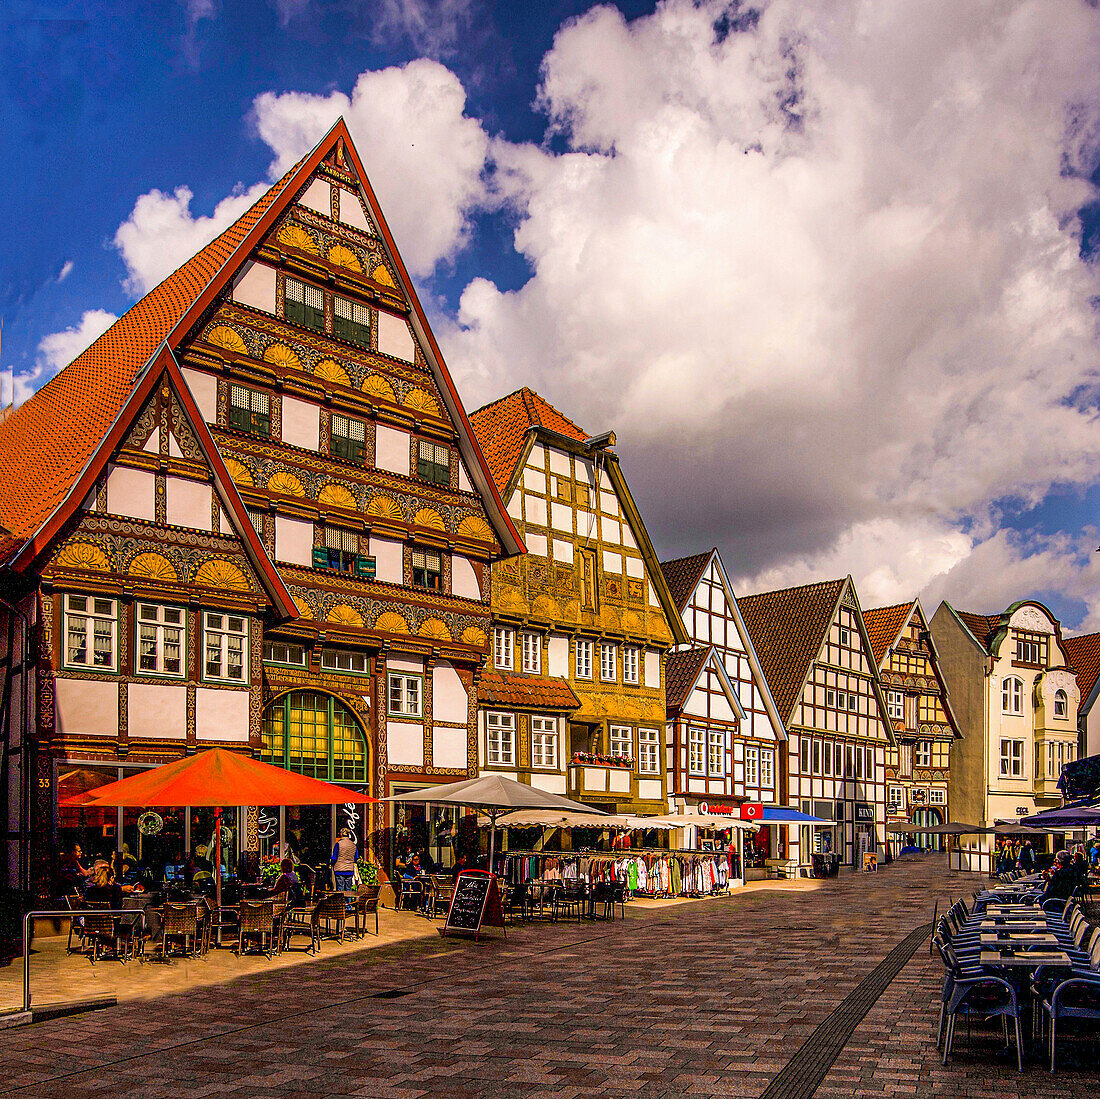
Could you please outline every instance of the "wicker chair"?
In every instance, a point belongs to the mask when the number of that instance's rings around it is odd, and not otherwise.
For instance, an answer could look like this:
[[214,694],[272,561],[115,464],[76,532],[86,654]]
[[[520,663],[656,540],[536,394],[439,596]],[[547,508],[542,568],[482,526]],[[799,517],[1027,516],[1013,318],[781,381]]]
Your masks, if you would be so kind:
[[325,937],[334,938],[341,942],[344,941],[347,916],[347,902],[343,893],[328,893],[320,898],[318,918],[325,923]]
[[381,888],[378,884],[371,886],[364,886],[355,897],[355,924],[354,931],[357,937],[367,933],[367,918],[373,914],[375,922],[375,936],[379,934],[379,921],[378,913]]
[[[87,940],[84,929],[84,922],[83,915],[74,914],[70,920],[66,952],[70,955],[74,953],[82,953],[86,950]],[[74,913],[81,912],[86,908],[80,895],[65,896],[66,906]],[[73,942],[75,936],[79,944],[74,949]]]
[[101,957],[115,959],[125,964],[129,953],[132,957],[133,947],[133,936],[129,934],[129,929],[122,928],[117,917],[96,910],[110,910],[109,902],[88,902],[82,919],[84,940],[92,942],[92,951],[90,958],[93,965]]
[[199,940],[200,936],[196,908],[193,903],[169,903],[164,904],[162,916],[161,941],[161,958],[167,962],[171,945],[174,939],[179,944],[181,956],[193,956],[200,945]]
[[247,940],[256,940],[259,944],[261,952],[270,958],[275,947],[275,932],[273,904],[269,901],[249,902],[244,900],[240,906],[240,916],[237,954],[244,954],[244,945]]
[[441,911],[445,912],[449,910],[455,887],[453,880],[446,876],[436,875],[430,878],[431,891],[427,905],[427,909],[432,917],[437,916]]
[[280,922],[280,950],[295,949],[290,946],[292,935],[301,934],[309,936],[309,945],[303,949],[311,954],[319,949],[321,938],[319,921],[320,917],[321,901],[316,901],[304,907],[287,907]]

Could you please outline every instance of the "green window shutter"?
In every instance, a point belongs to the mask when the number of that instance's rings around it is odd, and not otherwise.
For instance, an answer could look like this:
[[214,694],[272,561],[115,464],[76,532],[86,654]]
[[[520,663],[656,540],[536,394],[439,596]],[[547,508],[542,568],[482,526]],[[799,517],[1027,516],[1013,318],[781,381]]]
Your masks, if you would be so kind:
[[326,547],[322,546],[314,546],[312,552],[312,563],[314,568],[328,568],[328,551]]

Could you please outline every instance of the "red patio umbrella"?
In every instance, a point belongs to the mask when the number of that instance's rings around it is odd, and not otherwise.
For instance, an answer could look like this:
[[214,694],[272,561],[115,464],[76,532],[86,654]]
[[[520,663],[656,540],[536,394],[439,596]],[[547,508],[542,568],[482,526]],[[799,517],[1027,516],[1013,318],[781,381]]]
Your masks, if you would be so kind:
[[316,805],[352,803],[362,804],[375,803],[378,799],[322,781],[298,774],[227,749],[213,748],[134,775],[65,800],[61,805],[145,807],[169,807],[198,806],[214,807],[216,844],[215,879],[218,904],[221,898],[221,807],[225,805]]

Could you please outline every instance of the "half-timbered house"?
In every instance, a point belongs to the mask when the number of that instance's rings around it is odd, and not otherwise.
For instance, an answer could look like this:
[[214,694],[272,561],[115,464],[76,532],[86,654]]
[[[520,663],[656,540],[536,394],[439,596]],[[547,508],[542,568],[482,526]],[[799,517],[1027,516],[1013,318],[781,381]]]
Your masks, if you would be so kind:
[[[476,676],[488,651],[490,562],[522,550],[346,126],[342,121],[244,215],[133,307],[82,355],[0,425],[0,646],[0,726],[17,818],[7,820],[12,876],[45,888],[56,843],[80,839],[89,853],[157,848],[162,863],[196,844],[209,822],[192,813],[148,819],[140,832],[128,814],[58,810],[59,798],[207,746],[232,747],[305,773],[385,795],[477,773]],[[327,853],[339,816],[330,809],[252,810],[241,815],[235,847],[255,852],[282,840],[312,859]],[[387,823],[382,816],[349,820],[359,835]]]
[[481,766],[612,811],[656,814],[667,811],[663,738],[665,719],[665,655],[671,643],[689,641],[614,451],[613,433],[592,437],[530,389],[522,389],[474,412],[470,418],[511,516],[527,542],[527,556],[494,564],[492,571],[493,640],[491,662],[480,687]]
[[[891,826],[908,822],[920,827],[943,824],[951,819],[949,800],[951,747],[959,732],[939,665],[939,658],[920,600],[863,611],[887,704],[896,743],[886,750],[887,821]],[[919,846],[942,849],[942,837],[917,833],[915,837]]]
[[828,821],[829,825],[780,826],[788,835],[776,837],[776,854],[797,866],[809,866],[813,851],[831,847],[847,865],[860,865],[862,853],[884,853],[886,816],[885,773],[887,749],[893,745],[893,736],[869,638],[851,577],[738,598],[738,604],[788,735],[782,777],[785,802],[798,811]]

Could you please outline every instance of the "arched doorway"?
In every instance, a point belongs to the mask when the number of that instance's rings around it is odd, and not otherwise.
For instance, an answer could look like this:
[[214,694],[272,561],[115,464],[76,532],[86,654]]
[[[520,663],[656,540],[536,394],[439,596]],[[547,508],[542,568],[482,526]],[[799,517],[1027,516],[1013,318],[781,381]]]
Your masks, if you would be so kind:
[[[326,781],[370,790],[370,759],[366,734],[351,709],[336,697],[323,691],[301,690],[286,693],[268,703],[262,721],[262,759],[295,772]],[[361,848],[367,832],[366,806],[291,806],[282,811],[261,808],[261,849],[266,855],[285,842],[305,862],[315,867],[327,864],[338,827],[349,827]]]
[[[943,823],[942,813],[938,809],[930,808],[919,808],[913,811],[913,824],[919,827],[928,827],[937,826]],[[916,844],[923,849],[939,851],[944,849],[944,837],[936,835],[922,834],[916,834]]]

